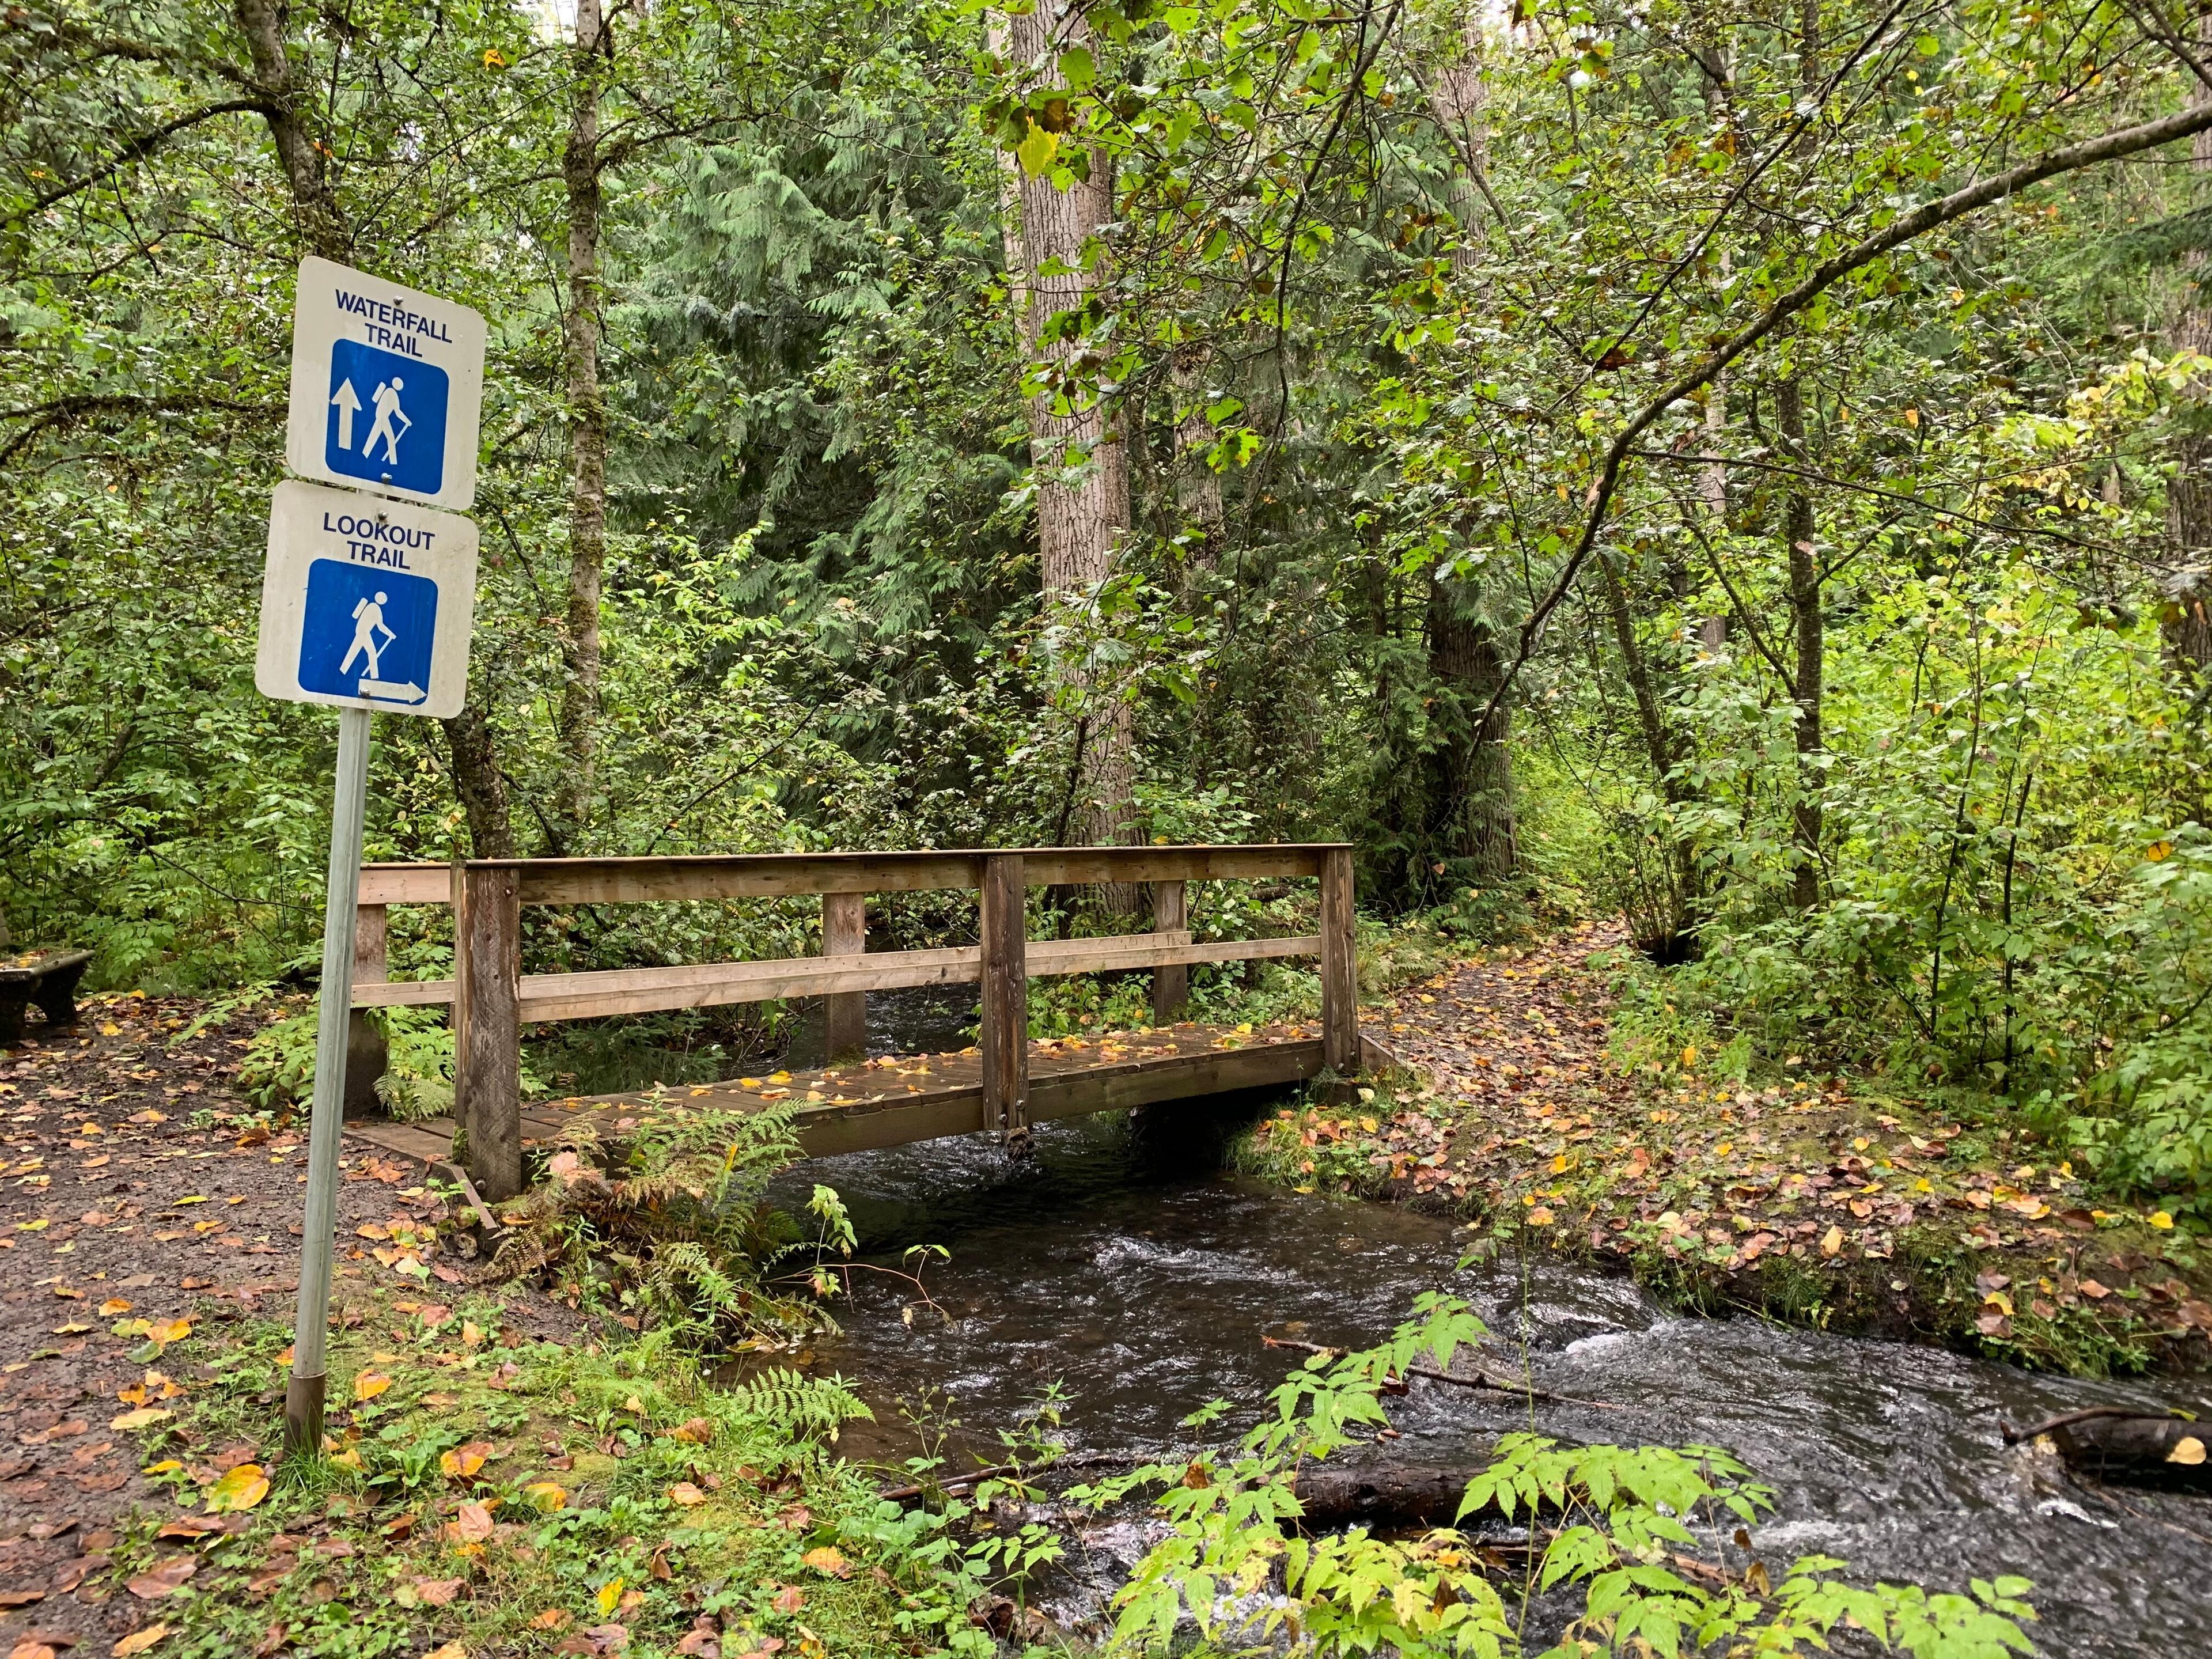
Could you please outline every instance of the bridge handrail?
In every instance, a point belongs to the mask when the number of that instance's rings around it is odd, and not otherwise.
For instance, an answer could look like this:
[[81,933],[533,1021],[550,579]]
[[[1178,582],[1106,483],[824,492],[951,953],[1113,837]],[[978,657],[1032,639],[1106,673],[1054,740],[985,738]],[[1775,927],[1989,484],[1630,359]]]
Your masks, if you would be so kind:
[[[1151,968],[1156,1024],[1169,1024],[1182,1015],[1191,963],[1313,954],[1321,959],[1323,1064],[1346,1075],[1358,1069],[1352,849],[1347,843],[1273,843],[487,860],[363,866],[357,915],[354,1007],[451,1003],[455,1030],[455,1103],[471,1176],[495,1200],[519,1191],[521,1179],[520,1039],[523,1022],[641,1012],[818,994],[827,998],[832,1057],[857,1053],[865,1044],[865,993],[904,985],[980,983],[985,1119],[1012,1137],[1028,1133],[1027,977]],[[824,952],[819,957],[526,975],[520,971],[522,904],[681,902],[820,894]],[[1195,942],[1188,928],[1188,881],[1303,878],[1321,882],[1320,932],[1299,938]],[[866,953],[864,903],[868,893],[968,888],[979,892],[981,943],[972,947]],[[1151,885],[1154,926],[1152,933],[1029,942],[1025,931],[1027,887],[1103,883]],[[386,981],[386,908],[393,904],[455,904],[455,977],[446,981]]]

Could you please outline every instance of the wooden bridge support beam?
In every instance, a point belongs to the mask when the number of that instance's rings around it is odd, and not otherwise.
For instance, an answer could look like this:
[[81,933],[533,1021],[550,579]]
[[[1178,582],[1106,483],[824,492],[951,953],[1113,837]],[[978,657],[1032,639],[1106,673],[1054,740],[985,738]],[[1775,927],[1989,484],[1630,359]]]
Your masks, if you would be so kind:
[[[1188,1010],[1188,969],[1187,964],[1170,964],[1152,969],[1152,1011],[1155,1025],[1170,1024],[1185,1018]],[[1159,881],[1152,884],[1153,932],[1164,933],[1181,932],[1188,927],[1188,889],[1184,881]]]
[[455,869],[457,1027],[454,1113],[465,1138],[465,1168],[485,1199],[496,1203],[521,1192],[520,1007],[520,875],[513,866],[463,866]]
[[[866,1059],[866,992],[835,993],[824,997],[826,1065],[833,1066]],[[860,893],[826,893],[822,897],[823,953],[825,957],[860,954],[866,952],[866,896]]]
[[[346,1085],[343,1104],[344,1118],[353,1119],[378,1115],[383,1108],[376,1089],[388,1062],[387,1044],[370,1011],[357,1005],[350,1010],[348,1033]],[[387,978],[387,908],[382,905],[356,906],[353,976],[355,987],[385,983]]]
[[1322,853],[1320,884],[1320,925],[1323,1058],[1326,1067],[1343,1077],[1358,1073],[1360,1066],[1357,998],[1356,932],[1352,855],[1350,848],[1332,848]]
[[985,859],[980,886],[981,1034],[984,1121],[1009,1139],[1025,1139],[1029,1133],[1026,981],[1026,889],[1020,855],[994,854]]

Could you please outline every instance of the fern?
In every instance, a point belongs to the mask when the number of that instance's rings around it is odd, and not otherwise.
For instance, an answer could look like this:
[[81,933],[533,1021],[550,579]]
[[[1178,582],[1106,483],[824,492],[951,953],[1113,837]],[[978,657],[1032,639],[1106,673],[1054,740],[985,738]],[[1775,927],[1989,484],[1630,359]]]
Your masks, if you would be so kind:
[[850,1419],[874,1420],[871,1408],[839,1378],[810,1378],[787,1367],[763,1371],[731,1390],[728,1398],[734,1412],[781,1437],[793,1438],[817,1433],[834,1443],[843,1423]]

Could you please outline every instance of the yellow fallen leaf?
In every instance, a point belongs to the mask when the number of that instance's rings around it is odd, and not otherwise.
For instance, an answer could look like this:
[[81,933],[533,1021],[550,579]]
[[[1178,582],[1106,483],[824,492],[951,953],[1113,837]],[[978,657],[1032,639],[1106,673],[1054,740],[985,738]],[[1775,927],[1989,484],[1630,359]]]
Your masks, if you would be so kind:
[[164,1459],[145,1468],[141,1473],[149,1476],[179,1471],[185,1467],[176,1459]]
[[260,1466],[248,1462],[235,1467],[222,1475],[209,1490],[206,1507],[209,1513],[248,1510],[258,1504],[270,1491],[270,1482]]
[[357,1448],[349,1447],[331,1455],[328,1460],[331,1464],[359,1472],[365,1467]]
[[559,1511],[565,1507],[568,1494],[558,1484],[550,1481],[538,1481],[523,1487],[524,1497],[540,1512],[550,1513]]
[[460,1641],[453,1640],[447,1643],[426,1655],[424,1659],[469,1659],[467,1650]]
[[687,1420],[672,1431],[672,1437],[678,1441],[688,1443],[704,1444],[712,1439],[714,1427],[710,1420],[702,1417],[696,1417]]
[[163,1346],[183,1340],[190,1334],[191,1328],[189,1319],[180,1317],[151,1325],[146,1334],[149,1340]]
[[841,1578],[849,1577],[852,1570],[850,1564],[836,1548],[824,1546],[807,1552],[801,1559],[805,1565],[827,1576]]
[[611,1614],[620,1601],[625,1581],[617,1577],[610,1580],[598,1589],[596,1604],[602,1617]]
[[2162,1209],[2153,1213],[2148,1218],[2148,1224],[2155,1230],[2171,1230],[2174,1224],[2173,1219],[2170,1213]]
[[123,1637],[114,1644],[111,1650],[116,1659],[125,1659],[147,1651],[160,1643],[171,1631],[167,1623],[157,1623]]
[[170,1200],[173,1206],[182,1206],[205,1203],[210,1201],[207,1196],[193,1194]]
[[477,1442],[447,1450],[441,1456],[441,1468],[449,1477],[459,1478],[472,1477],[483,1468],[491,1451],[490,1443]]
[[2206,1462],[2207,1452],[2204,1442],[2196,1436],[2186,1436],[2179,1440],[2168,1454],[2165,1461],[2173,1464],[2187,1466],[2199,1466]]
[[132,1311],[132,1304],[126,1300],[119,1298],[110,1298],[100,1304],[98,1311],[102,1317],[114,1317]]
[[706,1495],[697,1486],[687,1481],[675,1483],[668,1488],[667,1494],[672,1502],[684,1507],[696,1506],[706,1502]]
[[1840,1253],[1844,1241],[1844,1236],[1839,1226],[1832,1225],[1820,1242],[1820,1251],[1824,1257],[1833,1258]]
[[354,1396],[356,1401],[364,1402],[373,1400],[388,1389],[393,1384],[391,1376],[372,1370],[365,1370],[356,1375],[354,1386]]
[[137,1408],[117,1416],[111,1420],[111,1429],[121,1431],[137,1431],[168,1419],[175,1414],[168,1409],[141,1405]]

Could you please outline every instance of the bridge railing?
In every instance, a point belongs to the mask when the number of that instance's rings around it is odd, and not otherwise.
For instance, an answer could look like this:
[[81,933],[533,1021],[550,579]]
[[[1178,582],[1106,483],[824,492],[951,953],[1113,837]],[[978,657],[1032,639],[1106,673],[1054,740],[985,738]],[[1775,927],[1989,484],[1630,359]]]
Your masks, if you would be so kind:
[[[1345,1075],[1358,1069],[1352,853],[1347,844],[1322,844],[961,850],[465,861],[364,866],[360,878],[354,1006],[451,1005],[456,1034],[455,1105],[472,1177],[495,1200],[521,1186],[520,1031],[523,1023],[663,1011],[815,995],[826,997],[830,1059],[857,1059],[865,1050],[865,994],[871,990],[979,982],[985,1121],[1011,1136],[1028,1130],[1027,979],[1032,976],[1152,969],[1155,1021],[1168,1024],[1183,1015],[1190,964],[1270,957],[1316,956],[1322,967],[1323,1063]],[[812,895],[822,898],[823,953],[817,957],[526,975],[520,969],[522,905],[688,902]],[[1319,933],[1291,938],[1196,942],[1188,926],[1189,881],[1316,878],[1320,886]],[[1153,901],[1151,933],[1033,942],[1025,938],[1027,888],[1105,883],[1149,885]],[[978,945],[870,953],[866,948],[865,899],[871,894],[968,889],[980,895]],[[408,904],[455,906],[455,977],[444,981],[391,981],[386,978],[386,908]]]

